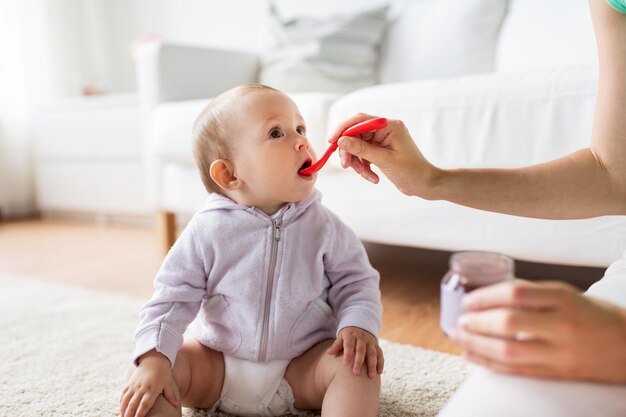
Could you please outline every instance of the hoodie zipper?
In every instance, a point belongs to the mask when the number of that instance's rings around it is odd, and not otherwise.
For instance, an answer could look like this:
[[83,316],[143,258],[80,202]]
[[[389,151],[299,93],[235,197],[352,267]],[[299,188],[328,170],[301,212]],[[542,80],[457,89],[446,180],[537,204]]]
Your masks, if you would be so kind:
[[267,275],[268,279],[264,307],[261,339],[260,356],[260,361],[266,362],[267,358],[267,347],[269,328],[269,317],[270,313],[275,273],[278,250],[277,250],[280,239],[280,231],[282,219],[282,216],[273,220],[273,232],[270,256],[270,262]]

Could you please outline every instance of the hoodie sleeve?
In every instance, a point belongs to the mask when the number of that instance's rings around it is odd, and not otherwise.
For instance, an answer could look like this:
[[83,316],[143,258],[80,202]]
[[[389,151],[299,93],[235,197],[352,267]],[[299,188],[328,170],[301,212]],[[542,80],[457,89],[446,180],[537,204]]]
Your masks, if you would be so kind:
[[337,315],[338,323],[338,332],[345,327],[352,326],[363,329],[378,337],[381,324],[382,309],[379,286],[379,274],[370,264],[364,248],[361,242],[353,232],[335,216],[331,214],[332,229],[334,232],[330,238],[330,250],[324,254],[325,271],[331,283],[328,295],[329,303]]
[[626,308],[626,253],[625,251],[623,258],[613,262],[606,271],[603,278],[594,284],[587,290],[586,294],[609,301],[623,308]]
[[140,322],[135,333],[135,339],[136,343],[133,360],[136,363],[138,357],[153,349],[165,355],[173,367],[176,355],[183,342],[183,333],[196,316],[206,291],[206,275],[203,260],[198,254],[194,229],[195,222],[192,220],[185,229],[168,253],[155,278],[154,283],[155,290],[152,297],[142,308],[140,312]]

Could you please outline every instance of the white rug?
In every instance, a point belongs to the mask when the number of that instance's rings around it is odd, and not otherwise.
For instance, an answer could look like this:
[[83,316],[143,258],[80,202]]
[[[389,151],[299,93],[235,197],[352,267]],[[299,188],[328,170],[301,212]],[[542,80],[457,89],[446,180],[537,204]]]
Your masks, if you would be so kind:
[[[143,301],[133,298],[50,284],[21,278],[0,276],[0,417],[60,417],[119,416],[118,401],[133,346],[133,334],[138,318],[138,311]],[[471,367],[459,357],[386,341],[380,341],[385,352],[386,364],[382,380],[380,416],[435,416],[467,375]],[[183,415],[187,417],[207,417],[211,414],[199,410],[186,409]],[[225,416],[219,412],[214,416]]]

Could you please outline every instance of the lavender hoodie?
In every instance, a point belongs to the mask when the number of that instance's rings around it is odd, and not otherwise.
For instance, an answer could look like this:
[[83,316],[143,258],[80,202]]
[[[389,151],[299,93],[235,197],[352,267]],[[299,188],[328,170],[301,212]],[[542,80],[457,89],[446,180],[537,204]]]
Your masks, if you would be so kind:
[[380,302],[379,275],[370,265],[362,244],[351,230],[321,204],[321,194],[317,190],[300,202],[287,204],[271,217],[257,209],[241,205],[216,193],[210,195],[206,204],[192,219],[167,255],[155,279],[155,292],[140,312],[141,319],[136,334],[135,359],[153,348],[167,356],[172,365],[183,340],[183,333],[191,323],[190,331],[197,340],[211,348],[246,360],[263,361],[294,358],[322,340],[335,337],[337,332],[347,326],[357,326],[377,336],[381,322],[382,307]]

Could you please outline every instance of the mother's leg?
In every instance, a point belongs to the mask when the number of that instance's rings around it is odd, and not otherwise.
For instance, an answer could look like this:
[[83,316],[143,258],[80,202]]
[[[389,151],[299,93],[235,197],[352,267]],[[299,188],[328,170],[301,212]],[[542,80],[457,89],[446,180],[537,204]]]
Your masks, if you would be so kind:
[[[173,375],[179,390],[182,405],[186,407],[203,408],[211,408],[218,399],[221,393],[224,379],[224,362],[222,353],[211,349],[192,339],[187,339],[183,344],[177,355],[175,363],[172,369]],[[181,409],[173,406],[161,393],[148,413],[147,417],[181,417]]]
[[287,369],[285,376],[292,389],[295,401],[294,406],[298,409],[321,409],[324,417],[338,416],[347,417],[353,416],[364,417],[377,415],[380,391],[380,375],[376,374],[375,378],[368,378],[365,365],[359,376],[352,374],[352,366],[343,365],[341,356],[337,357],[326,353],[327,349],[331,346],[333,340],[327,340],[316,345],[300,356],[292,360]]
[[626,416],[626,385],[616,385],[534,378],[501,374],[484,368],[480,368],[471,374],[440,413],[438,417],[504,417],[555,417],[596,416],[611,417]]

